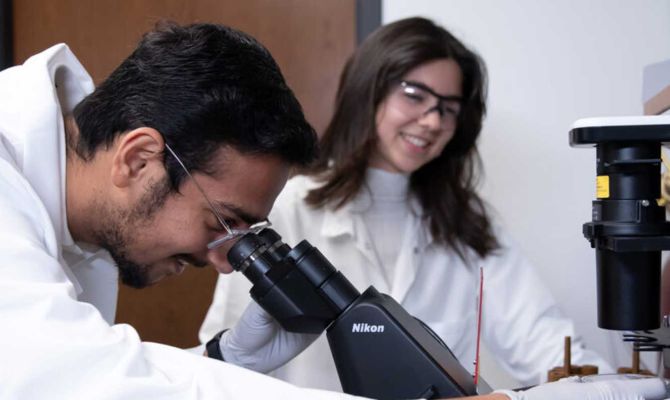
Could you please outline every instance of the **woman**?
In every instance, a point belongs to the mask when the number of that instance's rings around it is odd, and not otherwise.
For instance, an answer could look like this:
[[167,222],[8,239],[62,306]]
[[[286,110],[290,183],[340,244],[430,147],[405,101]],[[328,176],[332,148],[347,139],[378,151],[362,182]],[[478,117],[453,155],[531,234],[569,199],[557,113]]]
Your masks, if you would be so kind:
[[[475,188],[480,161],[476,146],[485,110],[486,73],[481,59],[444,29],[423,18],[410,18],[387,25],[374,32],[349,59],[341,78],[334,115],[323,137],[321,157],[305,175],[293,178],[280,195],[270,216],[276,230],[291,247],[304,238],[319,249],[361,292],[371,285],[395,298],[412,314],[425,322],[442,338],[465,367],[472,370],[476,347],[477,311],[480,267],[485,277],[482,339],[504,369],[524,385],[543,381],[548,370],[562,363],[564,336],[573,336],[572,362],[607,365],[603,360],[582,348],[570,321],[563,316],[530,264],[520,254],[508,236],[494,224]],[[278,377],[300,385],[338,390],[340,386],[325,338],[321,338],[296,359],[273,373]],[[232,325],[249,301],[249,284],[240,273],[219,278],[215,299],[200,334],[204,341],[222,328]]]

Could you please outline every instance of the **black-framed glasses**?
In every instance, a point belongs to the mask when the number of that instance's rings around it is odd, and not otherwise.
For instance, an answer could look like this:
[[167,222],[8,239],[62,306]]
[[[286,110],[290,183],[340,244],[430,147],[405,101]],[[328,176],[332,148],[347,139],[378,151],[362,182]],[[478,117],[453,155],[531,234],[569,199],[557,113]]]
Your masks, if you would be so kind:
[[187,176],[191,179],[198,190],[206,200],[212,212],[221,226],[226,232],[224,235],[212,241],[207,244],[207,249],[212,250],[220,246],[225,243],[240,237],[248,233],[257,233],[266,228],[271,226],[270,221],[266,220],[258,222],[245,229],[232,229],[223,217],[221,212],[216,204],[212,202],[203,189],[181,160],[168,144],[165,142],[165,147],[183,169]]
[[455,96],[441,95],[437,93],[430,87],[420,82],[402,80],[399,85],[399,88],[404,100],[400,106],[403,112],[408,116],[412,118],[418,118],[433,112],[437,112],[440,118],[440,127],[443,129],[451,129],[455,128],[461,109],[463,100],[461,96]]

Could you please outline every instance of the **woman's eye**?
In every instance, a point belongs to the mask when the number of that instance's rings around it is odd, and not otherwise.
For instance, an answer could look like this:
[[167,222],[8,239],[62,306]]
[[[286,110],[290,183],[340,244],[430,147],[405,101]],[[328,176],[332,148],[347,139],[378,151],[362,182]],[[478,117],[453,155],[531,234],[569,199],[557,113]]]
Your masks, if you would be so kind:
[[445,115],[458,115],[459,111],[456,108],[452,107],[444,106],[446,107],[442,107],[442,114]]
[[414,103],[419,103],[423,102],[425,98],[419,94],[415,93],[409,93],[405,92],[405,97],[409,100]]
[[442,108],[441,106],[441,111],[443,115],[450,115],[457,116],[460,112],[460,105],[458,104],[453,104],[443,103]]

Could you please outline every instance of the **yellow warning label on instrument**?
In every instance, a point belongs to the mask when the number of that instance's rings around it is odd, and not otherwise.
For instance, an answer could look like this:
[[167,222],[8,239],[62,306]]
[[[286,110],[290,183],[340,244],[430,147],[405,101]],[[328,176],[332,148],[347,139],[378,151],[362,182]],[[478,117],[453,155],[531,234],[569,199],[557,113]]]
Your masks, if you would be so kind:
[[596,189],[596,197],[599,198],[609,198],[610,195],[609,176],[605,175],[603,176],[597,176]]

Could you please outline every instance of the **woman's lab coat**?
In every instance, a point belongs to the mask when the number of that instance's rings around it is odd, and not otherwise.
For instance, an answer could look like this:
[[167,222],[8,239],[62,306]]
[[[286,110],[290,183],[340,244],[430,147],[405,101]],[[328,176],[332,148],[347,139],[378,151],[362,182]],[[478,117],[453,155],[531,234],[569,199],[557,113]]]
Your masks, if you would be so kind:
[[302,390],[277,380],[218,361],[160,344],[142,342],[133,328],[126,324],[112,325],[117,289],[116,269],[105,252],[77,245],[68,232],[65,198],[65,144],[62,114],[70,113],[78,102],[94,89],[91,79],[67,47],[61,43],[29,59],[24,65],[0,72],[0,254],[4,258],[0,267],[0,399],[125,399],[286,398],[342,398],[341,394]]
[[[475,358],[479,277],[479,267],[483,267],[484,281],[482,340],[503,368],[522,384],[536,384],[545,380],[549,369],[563,364],[563,345],[565,336],[572,336],[572,363],[601,365],[601,372],[609,372],[610,368],[605,361],[592,352],[584,350],[580,340],[576,336],[572,322],[562,315],[553,299],[529,263],[519,252],[506,234],[497,232],[503,248],[494,255],[481,260],[473,251],[468,251],[469,266],[453,251],[434,242],[428,228],[415,215],[421,215],[419,204],[412,204],[414,210],[404,232],[398,232],[397,242],[400,247],[392,282],[387,282],[383,266],[379,264],[361,214],[370,203],[365,191],[354,201],[335,211],[328,209],[311,209],[303,200],[309,188],[318,186],[311,178],[299,176],[290,180],[278,198],[270,215],[274,228],[291,247],[305,238],[323,253],[361,292],[371,285],[394,298],[411,314],[428,324],[446,343],[464,366],[472,372]],[[326,338],[324,334],[312,346],[290,363],[272,374],[299,385],[337,390],[341,390]],[[219,277],[214,299],[200,332],[200,340],[205,340],[222,328],[233,325],[249,300],[250,285],[242,274]]]

